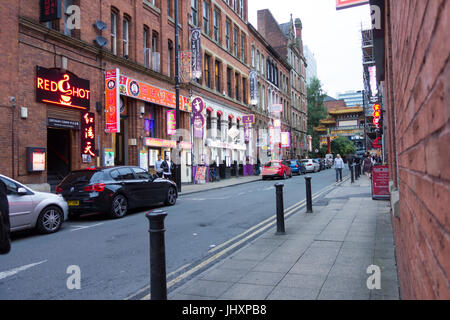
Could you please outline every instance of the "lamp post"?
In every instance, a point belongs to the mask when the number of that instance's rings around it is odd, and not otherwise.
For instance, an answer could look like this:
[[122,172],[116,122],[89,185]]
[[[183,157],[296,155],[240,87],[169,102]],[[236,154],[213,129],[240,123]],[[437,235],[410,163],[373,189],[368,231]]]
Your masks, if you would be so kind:
[[176,129],[178,138],[177,145],[178,158],[177,158],[175,174],[175,181],[177,185],[178,192],[181,192],[181,155],[180,140],[181,142],[180,135],[180,111],[179,107],[180,103],[179,99],[180,91],[179,61],[179,39],[178,16],[178,0],[175,0],[174,4],[175,8],[174,7],[175,23],[175,79],[176,85],[175,83],[176,99]]

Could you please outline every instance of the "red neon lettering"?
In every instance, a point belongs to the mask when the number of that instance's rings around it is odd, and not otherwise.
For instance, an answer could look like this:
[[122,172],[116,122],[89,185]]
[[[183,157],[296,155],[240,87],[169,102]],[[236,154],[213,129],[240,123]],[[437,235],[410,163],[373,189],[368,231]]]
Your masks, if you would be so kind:
[[49,91],[49,80],[45,79],[44,82],[44,90]]
[[50,87],[52,92],[56,92],[58,89],[58,84],[56,82],[52,81],[51,80]]
[[44,80],[42,78],[38,77],[37,80],[37,87],[38,89],[42,89],[43,91],[43,87],[42,85]]

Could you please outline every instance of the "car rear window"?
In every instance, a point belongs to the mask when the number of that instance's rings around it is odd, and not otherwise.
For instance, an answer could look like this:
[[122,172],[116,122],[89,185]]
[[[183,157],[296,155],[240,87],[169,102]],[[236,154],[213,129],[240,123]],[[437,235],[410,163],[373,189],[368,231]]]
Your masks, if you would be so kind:
[[269,162],[265,164],[265,167],[279,167],[282,165],[278,162]]
[[85,171],[78,171],[72,172],[67,176],[66,176],[62,182],[62,184],[80,184],[92,182],[98,182],[102,180],[103,178],[103,174],[101,171],[87,170]]
[[290,163],[293,165],[297,165],[297,161],[291,161]]
[[310,161],[308,160],[301,160],[301,163],[308,163]]

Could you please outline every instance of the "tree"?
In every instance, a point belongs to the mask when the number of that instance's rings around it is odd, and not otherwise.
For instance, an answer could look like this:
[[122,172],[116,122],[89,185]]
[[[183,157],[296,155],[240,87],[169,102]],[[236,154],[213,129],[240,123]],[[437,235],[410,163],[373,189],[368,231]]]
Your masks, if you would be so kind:
[[332,141],[331,144],[331,149],[334,154],[335,155],[340,154],[343,158],[350,154],[354,154],[356,152],[356,148],[354,143],[347,138],[340,136]]
[[328,114],[328,110],[324,104],[324,100],[327,95],[323,92],[322,85],[319,79],[313,78],[307,87],[308,119],[308,126],[307,130],[309,135],[311,135],[312,139],[312,144],[313,150],[320,149],[320,138],[318,134],[314,131],[314,127],[320,126],[320,120],[326,119]]

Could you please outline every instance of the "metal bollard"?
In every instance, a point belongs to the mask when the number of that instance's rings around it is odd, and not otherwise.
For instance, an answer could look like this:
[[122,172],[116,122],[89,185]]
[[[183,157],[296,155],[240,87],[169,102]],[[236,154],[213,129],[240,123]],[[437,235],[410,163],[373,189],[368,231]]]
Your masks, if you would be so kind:
[[279,235],[285,234],[284,212],[283,189],[284,185],[283,183],[277,183],[276,185],[275,183],[276,193],[276,198],[277,218],[277,230],[276,234]]
[[151,279],[150,283],[151,295],[151,300],[167,300],[166,266],[165,247],[164,234],[165,230],[164,225],[164,220],[167,215],[167,213],[161,210],[154,210],[146,213],[146,217],[148,218],[150,225],[149,231],[150,235],[150,275]]
[[355,164],[351,164],[350,166],[351,176],[351,183],[354,183],[355,181],[355,175],[354,177],[355,173]]
[[311,178],[312,177],[309,176],[305,177],[306,185],[306,199],[307,209],[306,213],[313,213],[312,205],[312,201],[311,184]]

